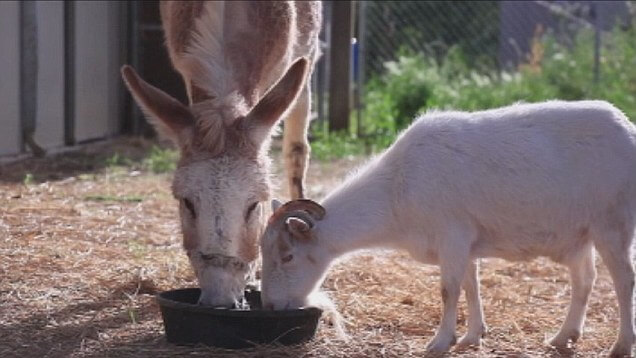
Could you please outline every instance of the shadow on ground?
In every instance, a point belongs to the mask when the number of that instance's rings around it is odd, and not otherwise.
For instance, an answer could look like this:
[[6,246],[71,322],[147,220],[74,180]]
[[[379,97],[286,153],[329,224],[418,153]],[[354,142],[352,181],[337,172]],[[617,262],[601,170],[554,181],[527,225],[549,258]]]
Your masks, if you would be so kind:
[[[306,356],[308,347],[304,345],[290,346],[262,346],[238,351],[202,346],[178,346],[167,342],[164,333],[157,324],[161,319],[161,314],[153,296],[160,291],[151,283],[133,281],[115,286],[107,296],[88,298],[81,302],[69,304],[61,309],[50,311],[43,308],[16,322],[0,324],[0,357],[45,357],[49,358],[68,357],[120,357],[153,358],[183,356],[205,356],[226,357],[247,356],[270,357],[276,356],[293,357]],[[135,317],[136,323],[132,323],[128,307],[131,294],[139,295],[135,307]]]
[[138,137],[123,137],[112,140],[88,144],[66,152],[55,154],[48,154],[42,158],[31,157],[14,162],[0,165],[0,182],[11,183],[25,182],[25,178],[36,183],[48,181],[56,181],[83,174],[98,172],[114,164],[118,160],[126,160],[126,165],[135,166],[140,166],[144,159],[149,156],[153,146],[166,147],[166,143],[161,143],[155,140]]
[[[73,303],[54,311],[47,311],[45,307],[17,322],[0,325],[0,357],[69,357],[75,352],[82,350],[85,345],[98,340],[100,332],[126,325],[131,322],[130,314],[125,308],[129,299],[125,293],[136,292],[134,288],[138,283],[131,281],[120,285],[111,290],[108,296],[90,299],[77,303]],[[149,301],[136,307],[136,316],[139,321],[155,319],[159,312],[157,306]],[[156,288],[149,286],[136,293],[151,295],[156,292]],[[162,337],[156,333],[157,338]]]

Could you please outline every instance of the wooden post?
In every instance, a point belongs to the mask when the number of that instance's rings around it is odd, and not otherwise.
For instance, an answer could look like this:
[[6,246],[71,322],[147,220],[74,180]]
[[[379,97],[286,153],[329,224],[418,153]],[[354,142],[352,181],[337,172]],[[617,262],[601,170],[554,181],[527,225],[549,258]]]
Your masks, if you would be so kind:
[[351,49],[352,27],[352,1],[344,0],[331,2],[332,5],[330,57],[329,106],[329,131],[348,130],[349,126],[349,118],[351,94],[350,86],[351,74]]

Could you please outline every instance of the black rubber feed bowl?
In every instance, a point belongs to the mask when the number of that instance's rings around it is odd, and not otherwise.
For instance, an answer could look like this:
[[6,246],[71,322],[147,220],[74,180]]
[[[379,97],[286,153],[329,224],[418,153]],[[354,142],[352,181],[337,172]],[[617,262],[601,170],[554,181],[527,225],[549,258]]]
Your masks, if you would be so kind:
[[197,305],[201,289],[194,288],[166,291],[157,295],[157,301],[161,309],[167,340],[172,343],[182,345],[202,344],[211,346],[234,349],[252,347],[258,344],[268,344],[279,343],[285,345],[290,345],[305,342],[313,338],[322,312],[319,308],[309,307],[291,310],[277,311],[262,310],[260,291],[245,291],[245,298],[250,307],[250,310],[219,308]]

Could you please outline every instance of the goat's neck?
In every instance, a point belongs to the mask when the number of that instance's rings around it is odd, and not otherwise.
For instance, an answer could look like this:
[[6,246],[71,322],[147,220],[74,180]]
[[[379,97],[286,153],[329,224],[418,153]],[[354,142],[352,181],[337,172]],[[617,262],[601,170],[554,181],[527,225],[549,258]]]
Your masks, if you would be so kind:
[[326,248],[336,257],[352,251],[369,248],[385,246],[392,246],[387,237],[390,233],[391,213],[385,197],[388,194],[381,183],[365,180],[353,183],[342,188],[325,200],[323,204],[327,213],[324,219],[318,222],[315,229],[317,238],[321,241],[320,245]]

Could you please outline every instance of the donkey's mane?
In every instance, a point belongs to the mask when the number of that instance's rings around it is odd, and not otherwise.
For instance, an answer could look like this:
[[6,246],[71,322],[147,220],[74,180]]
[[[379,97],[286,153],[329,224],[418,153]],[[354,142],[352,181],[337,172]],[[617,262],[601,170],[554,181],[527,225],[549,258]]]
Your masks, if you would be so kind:
[[231,70],[227,64],[223,49],[224,43],[224,25],[225,1],[211,1],[204,3],[191,31],[191,37],[185,50],[184,56],[181,60],[184,67],[189,73],[189,77],[194,85],[206,91],[212,96],[217,98],[225,95],[229,92],[228,85]]
[[195,130],[197,141],[196,145],[205,150],[211,155],[216,156],[225,151],[226,145],[229,141],[236,145],[235,141],[241,138],[227,138],[233,135],[233,131],[236,119],[246,116],[248,109],[242,96],[234,92],[222,98],[214,98],[192,104],[192,109],[196,116]]
[[[284,74],[293,59],[299,55],[313,57],[316,51],[310,52],[319,29],[320,9],[319,3],[294,3],[290,1],[215,1],[193,2],[166,1],[161,3],[162,22],[164,27],[167,47],[173,66],[183,77],[196,121],[193,139],[183,146],[195,149],[204,149],[208,154],[217,155],[227,150],[231,142],[234,147],[245,146],[245,139],[237,131],[236,119],[246,115],[249,109],[253,107]],[[297,18],[298,8],[305,12],[304,17]],[[297,24],[298,18],[309,23]]]
[[194,18],[194,23],[189,30],[187,45],[182,53],[177,56],[178,67],[190,80],[192,85],[206,92],[210,98],[223,98],[235,92],[242,97],[249,106],[253,106],[270,86],[284,73],[285,68],[280,63],[290,63],[293,44],[291,39],[295,34],[295,26],[296,18],[293,6],[286,1],[268,1],[248,3],[244,2],[222,2],[213,1],[204,3]]

